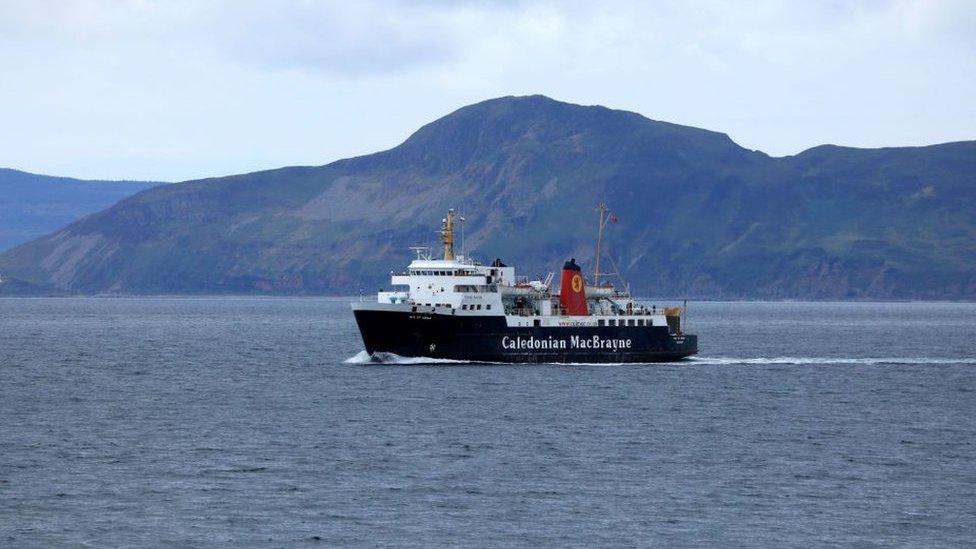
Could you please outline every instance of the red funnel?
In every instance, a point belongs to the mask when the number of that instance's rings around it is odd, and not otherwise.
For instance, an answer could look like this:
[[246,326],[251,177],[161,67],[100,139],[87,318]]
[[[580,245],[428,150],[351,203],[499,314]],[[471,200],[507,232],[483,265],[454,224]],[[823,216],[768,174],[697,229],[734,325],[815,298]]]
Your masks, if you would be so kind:
[[564,264],[561,280],[560,295],[560,304],[565,310],[565,314],[573,316],[583,316],[588,315],[588,310],[585,292],[585,284],[583,278],[581,269],[576,263],[574,258]]

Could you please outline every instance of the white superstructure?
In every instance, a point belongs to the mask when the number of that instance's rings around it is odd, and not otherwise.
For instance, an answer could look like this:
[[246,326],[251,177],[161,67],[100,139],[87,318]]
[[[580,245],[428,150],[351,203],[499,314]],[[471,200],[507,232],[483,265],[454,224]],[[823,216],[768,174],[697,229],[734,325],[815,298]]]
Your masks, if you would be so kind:
[[514,269],[497,260],[486,266],[462,255],[455,256],[453,249],[454,213],[452,209],[443,221],[441,234],[444,245],[444,259],[431,259],[429,248],[413,248],[417,255],[405,272],[391,273],[392,291],[379,291],[376,305],[359,304],[363,308],[375,308],[433,314],[483,316],[504,316],[508,326],[663,326],[667,324],[667,316],[677,316],[678,310],[649,308],[637,302],[624,292],[619,292],[609,285],[585,286],[588,315],[567,315],[558,295],[552,288],[552,273],[544,280],[531,281],[517,277]]

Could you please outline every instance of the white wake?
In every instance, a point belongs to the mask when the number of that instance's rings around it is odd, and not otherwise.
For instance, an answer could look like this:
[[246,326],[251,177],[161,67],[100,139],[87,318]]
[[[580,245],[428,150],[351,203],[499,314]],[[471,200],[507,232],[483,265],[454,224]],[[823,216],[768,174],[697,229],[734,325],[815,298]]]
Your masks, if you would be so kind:
[[[976,358],[898,357],[792,357],[788,356],[772,357],[751,357],[747,358],[694,356],[673,362],[655,363],[661,365],[674,364],[697,365],[864,365],[931,365],[976,364]],[[474,361],[426,357],[405,357],[392,353],[377,352],[372,355],[363,350],[343,362],[350,364],[379,364],[400,365],[423,364],[468,364]],[[561,363],[561,365],[571,366],[600,365],[621,365],[627,363]]]
[[976,364],[976,358],[945,358],[923,357],[865,357],[861,358],[849,357],[756,357],[748,358],[695,356],[685,360],[697,364],[724,365],[752,364],[757,365],[769,364],[774,365],[805,365],[828,364],[873,365],[905,365],[928,364],[934,365],[947,364]]
[[343,361],[348,364],[403,364],[407,365],[412,364],[456,364],[471,363],[469,361],[439,358],[423,357],[405,357],[392,353],[377,352],[372,355],[363,350],[353,356]]

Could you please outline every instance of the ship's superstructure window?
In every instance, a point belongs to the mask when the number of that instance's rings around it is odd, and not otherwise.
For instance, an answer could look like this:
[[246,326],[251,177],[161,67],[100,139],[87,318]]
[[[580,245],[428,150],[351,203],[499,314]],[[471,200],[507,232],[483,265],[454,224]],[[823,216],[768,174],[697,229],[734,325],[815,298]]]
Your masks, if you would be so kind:
[[477,285],[465,284],[463,285],[454,285],[454,292],[465,293],[493,293],[498,290],[493,286],[483,285]]
[[606,321],[603,319],[598,319],[598,326],[604,326]]

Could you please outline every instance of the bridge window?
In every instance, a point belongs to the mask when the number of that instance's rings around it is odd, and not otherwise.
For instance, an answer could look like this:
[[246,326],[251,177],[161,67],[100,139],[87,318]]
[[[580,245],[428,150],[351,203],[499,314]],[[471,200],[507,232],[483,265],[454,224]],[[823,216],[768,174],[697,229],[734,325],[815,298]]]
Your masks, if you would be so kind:
[[461,284],[454,286],[454,291],[461,293],[493,293],[497,291],[497,287],[482,285]]

